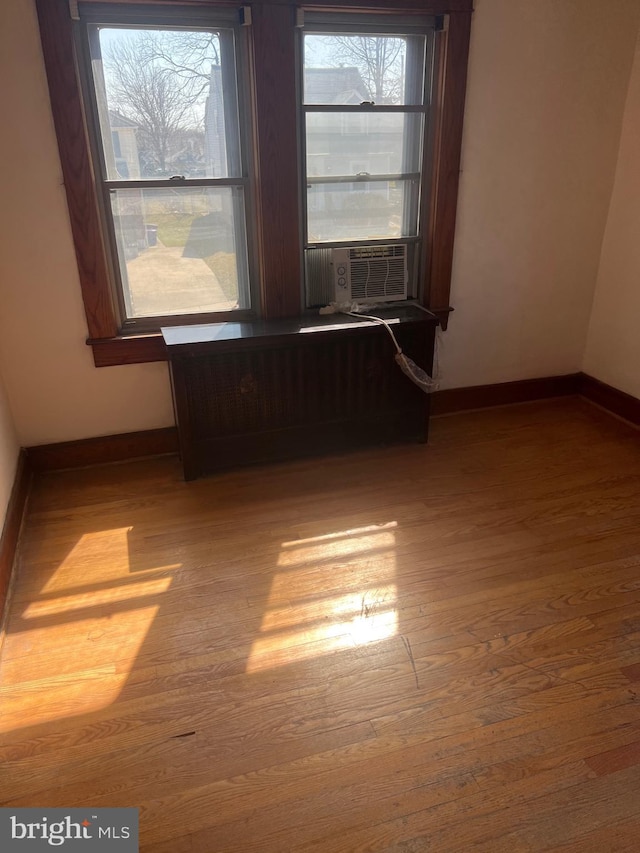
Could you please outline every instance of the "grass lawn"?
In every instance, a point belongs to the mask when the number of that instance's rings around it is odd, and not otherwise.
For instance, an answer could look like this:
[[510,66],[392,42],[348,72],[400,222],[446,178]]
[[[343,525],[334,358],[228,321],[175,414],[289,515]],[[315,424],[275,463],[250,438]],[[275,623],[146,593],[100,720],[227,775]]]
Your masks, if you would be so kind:
[[154,215],[154,221],[158,228],[158,238],[162,244],[168,247],[174,247],[185,246],[191,229],[192,223],[198,216],[194,214],[183,214],[183,215],[171,213],[165,214],[158,213]]
[[230,300],[237,300],[239,294],[237,276],[236,258],[234,254],[225,252],[218,252],[208,257],[204,257],[204,261],[215,274],[220,285],[226,297]]

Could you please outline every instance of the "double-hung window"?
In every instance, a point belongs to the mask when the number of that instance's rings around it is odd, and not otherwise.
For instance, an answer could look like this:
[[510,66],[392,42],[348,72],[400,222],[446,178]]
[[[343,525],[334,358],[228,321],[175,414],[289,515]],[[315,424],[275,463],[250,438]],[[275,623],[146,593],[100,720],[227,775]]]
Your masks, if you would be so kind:
[[[322,0],[296,3],[262,0],[35,0],[90,343],[96,366],[165,360],[161,326],[232,321],[251,316],[275,321],[333,301],[339,285],[340,257],[348,254],[351,274],[357,266],[359,286],[383,283],[383,297],[417,298],[447,326],[472,0]],[[395,275],[383,276],[386,260]]]
[[86,7],[80,30],[80,51],[85,60],[85,98],[97,156],[94,161],[101,215],[121,329],[144,329],[211,315],[214,320],[251,307],[248,209],[248,166],[239,56],[240,46],[237,10],[190,11],[164,10],[151,13],[106,6]]
[[368,246],[372,256],[390,248],[407,258],[408,297],[417,297],[422,227],[425,216],[423,208],[425,162],[429,147],[428,118],[431,89],[434,18],[362,15],[305,13],[301,50],[301,80],[303,240],[306,281],[306,304],[311,307],[333,299],[328,269],[331,247]]

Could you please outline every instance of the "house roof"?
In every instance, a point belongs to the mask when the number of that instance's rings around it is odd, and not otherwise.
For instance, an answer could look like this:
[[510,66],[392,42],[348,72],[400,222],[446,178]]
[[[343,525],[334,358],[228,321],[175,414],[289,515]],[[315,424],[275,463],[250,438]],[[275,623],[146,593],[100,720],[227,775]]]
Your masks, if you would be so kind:
[[[317,68],[305,68],[304,75],[305,103],[310,104],[359,104],[363,101],[371,100],[371,95],[357,67],[321,67]],[[216,105],[220,106],[222,95],[221,67],[214,65],[211,70],[211,83],[209,99],[214,98]],[[211,108],[214,104],[207,102],[207,109]]]
[[306,68],[304,74],[305,104],[358,104],[366,100],[371,100],[371,96],[357,67],[340,67],[338,68]]
[[134,128],[139,127],[137,123],[123,116],[119,113],[112,110],[108,110],[109,122],[111,128]]

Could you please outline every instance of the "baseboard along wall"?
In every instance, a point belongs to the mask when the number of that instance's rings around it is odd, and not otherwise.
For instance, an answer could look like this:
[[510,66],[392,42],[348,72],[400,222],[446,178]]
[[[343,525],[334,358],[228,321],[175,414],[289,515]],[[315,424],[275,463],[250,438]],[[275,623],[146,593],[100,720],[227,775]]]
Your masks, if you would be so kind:
[[580,394],[582,374],[577,374],[523,380],[494,384],[441,390],[434,393],[432,401],[432,415],[441,415],[552,398]]
[[141,431],[30,447],[27,451],[32,468],[36,472],[59,470],[132,460],[138,458],[164,455],[176,453],[178,449],[177,431],[175,426],[161,429]]
[[[522,380],[510,382],[436,391],[432,397],[432,415],[437,416],[473,410],[567,396],[579,395],[635,425],[640,425],[640,400],[582,373],[559,376]],[[176,453],[178,449],[177,431],[175,427],[159,429],[36,446],[27,449],[30,466],[34,472],[61,470]]]
[[23,448],[19,456],[13,485],[5,516],[4,524],[0,536],[0,648],[4,634],[3,618],[10,593],[12,576],[17,554],[20,533],[25,515],[32,473],[27,452]]

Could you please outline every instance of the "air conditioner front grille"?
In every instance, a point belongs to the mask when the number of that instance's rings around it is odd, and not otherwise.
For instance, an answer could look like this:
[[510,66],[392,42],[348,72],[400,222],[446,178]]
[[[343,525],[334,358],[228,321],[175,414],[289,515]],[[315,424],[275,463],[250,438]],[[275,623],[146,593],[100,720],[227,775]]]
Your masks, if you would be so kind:
[[344,300],[378,302],[402,299],[407,298],[407,248],[405,244],[363,246],[333,251],[334,280],[336,287],[336,302]]
[[371,299],[388,297],[397,295],[403,297],[405,293],[405,270],[404,257],[400,258],[364,260],[351,260],[351,295],[353,299]]

